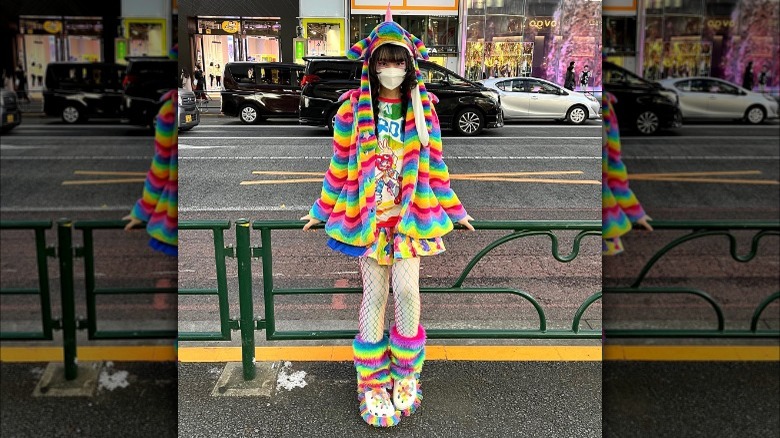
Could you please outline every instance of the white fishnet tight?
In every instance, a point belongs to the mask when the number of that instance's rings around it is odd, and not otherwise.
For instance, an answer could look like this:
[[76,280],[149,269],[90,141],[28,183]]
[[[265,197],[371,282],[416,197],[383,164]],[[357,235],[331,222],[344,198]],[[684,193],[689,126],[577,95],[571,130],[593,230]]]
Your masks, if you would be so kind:
[[394,298],[394,310],[395,322],[397,329],[402,336],[412,337],[417,335],[420,316],[419,274],[420,266],[420,258],[402,259],[395,259],[392,267],[379,265],[377,261],[368,257],[360,257],[359,263],[363,286],[363,295],[359,315],[359,327],[360,337],[367,342],[379,342],[382,338],[384,330],[384,319],[390,284],[392,282]]

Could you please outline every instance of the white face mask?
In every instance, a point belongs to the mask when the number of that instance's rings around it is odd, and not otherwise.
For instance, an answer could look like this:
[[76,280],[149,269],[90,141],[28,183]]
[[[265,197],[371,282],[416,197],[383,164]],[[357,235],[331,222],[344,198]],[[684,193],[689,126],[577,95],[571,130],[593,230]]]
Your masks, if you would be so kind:
[[406,74],[405,69],[397,68],[386,68],[377,72],[379,80],[382,86],[388,89],[392,90],[399,87],[403,82],[405,78]]

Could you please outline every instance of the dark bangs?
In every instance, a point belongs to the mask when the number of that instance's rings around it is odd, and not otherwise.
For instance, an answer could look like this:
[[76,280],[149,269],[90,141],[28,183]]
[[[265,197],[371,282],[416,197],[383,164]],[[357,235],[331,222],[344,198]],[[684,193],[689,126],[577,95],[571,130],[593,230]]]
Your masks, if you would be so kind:
[[371,57],[374,64],[379,61],[391,62],[399,62],[406,61],[408,64],[409,57],[408,50],[401,46],[395,44],[391,44],[384,44],[377,48]]

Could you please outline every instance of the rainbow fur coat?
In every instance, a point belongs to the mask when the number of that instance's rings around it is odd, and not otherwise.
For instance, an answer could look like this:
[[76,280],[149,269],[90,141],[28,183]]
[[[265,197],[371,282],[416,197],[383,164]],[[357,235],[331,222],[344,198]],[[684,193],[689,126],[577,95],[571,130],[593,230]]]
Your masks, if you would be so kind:
[[603,253],[608,255],[620,253],[623,249],[619,238],[630,231],[633,223],[645,216],[645,212],[632,190],[630,190],[627,170],[621,158],[621,148],[618,123],[612,103],[615,101],[615,97],[607,92],[602,97],[603,131],[602,158],[602,236],[604,240]]
[[[366,247],[374,241],[376,227],[375,180],[376,140],[366,142],[366,136],[360,137],[355,115],[358,111],[359,90],[352,90],[342,96],[345,100],[337,112],[333,139],[334,154],[324,179],[321,195],[309,212],[310,216],[326,223],[326,233],[335,240],[354,246]],[[422,146],[417,134],[412,106],[408,107],[405,118],[401,213],[397,229],[399,233],[418,239],[441,237],[453,229],[453,222],[465,218],[467,214],[457,196],[450,187],[448,170],[442,158],[442,146],[439,122],[434,107],[430,104],[430,133],[428,146]],[[433,102],[439,101],[432,95],[423,91]],[[374,115],[369,115],[372,125]]]

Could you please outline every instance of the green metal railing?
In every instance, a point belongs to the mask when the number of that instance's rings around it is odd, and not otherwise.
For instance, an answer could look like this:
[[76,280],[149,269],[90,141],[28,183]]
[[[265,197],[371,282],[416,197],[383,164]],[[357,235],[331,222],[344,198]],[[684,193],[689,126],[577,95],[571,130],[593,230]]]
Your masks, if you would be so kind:
[[[66,219],[62,219],[56,222],[57,248],[46,246],[45,232],[52,227],[52,221],[0,221],[0,230],[33,230],[35,234],[36,260],[38,275],[38,289],[10,288],[0,290],[0,294],[6,295],[35,294],[40,295],[43,329],[42,333],[20,332],[0,332],[0,340],[53,340],[53,329],[62,330],[65,374],[67,380],[76,379],[78,371],[76,331],[88,329],[88,339],[176,339],[176,330],[132,330],[98,331],[97,326],[96,298],[100,295],[119,295],[161,293],[176,293],[176,288],[98,288],[95,279],[94,230],[122,230],[127,221],[82,221],[76,222]],[[85,285],[87,305],[87,319],[77,318],[75,309],[74,258],[84,258]],[[60,278],[61,308],[62,315],[60,319],[53,319],[52,314],[50,296],[47,257],[57,258]],[[73,229],[81,230],[83,237],[83,246],[73,246]]]
[[38,288],[12,288],[0,289],[0,295],[38,295],[40,299],[42,330],[38,332],[0,332],[0,339],[9,340],[53,340],[53,331],[57,326],[57,322],[51,317],[51,303],[47,257],[55,257],[56,248],[47,246],[46,241],[46,231],[52,227],[52,221],[5,221],[0,223],[0,230],[29,230],[34,232],[38,283]]
[[179,231],[192,230],[211,231],[213,237],[217,287],[204,289],[192,288],[180,288],[177,292],[181,295],[188,295],[203,296],[216,295],[218,299],[220,323],[220,332],[179,332],[177,338],[181,341],[231,341],[231,331],[239,328],[238,321],[230,318],[228,290],[226,268],[226,257],[235,257],[235,252],[233,246],[224,246],[224,231],[230,229],[232,223],[228,220],[205,220],[203,221],[179,221]]
[[[235,330],[241,330],[243,370],[246,381],[254,378],[255,331],[265,330],[267,340],[351,339],[358,331],[352,330],[281,331],[276,328],[274,301],[275,296],[333,294],[361,294],[362,288],[306,288],[288,289],[274,288],[273,277],[272,230],[299,230],[302,226],[301,221],[256,221],[251,224],[251,228],[260,231],[260,246],[252,246],[250,242],[250,222],[240,218],[236,223],[236,243],[235,254],[238,265],[238,287],[240,314],[239,320],[230,320],[228,326]],[[519,221],[483,222],[472,222],[476,230],[492,230],[509,231],[506,235],[492,242],[473,257],[451,287],[421,288],[421,293],[476,294],[500,294],[513,295],[529,302],[534,308],[539,318],[539,326],[535,329],[475,329],[471,330],[431,329],[427,331],[428,338],[480,338],[597,339],[602,335],[601,330],[580,329],[580,322],[583,315],[592,304],[601,298],[601,291],[590,295],[575,312],[570,329],[548,329],[546,314],[541,304],[528,292],[508,287],[466,287],[463,283],[477,263],[495,248],[514,240],[527,237],[546,236],[550,238],[553,256],[558,262],[567,263],[575,259],[579,253],[582,239],[588,236],[601,237],[601,221]],[[261,258],[262,267],[264,311],[264,318],[255,318],[253,306],[253,286],[251,261],[252,257]],[[212,229],[216,225],[225,226],[224,222],[192,220],[179,222],[179,230],[197,230]],[[570,254],[560,254],[560,246],[556,230],[577,231]],[[226,249],[232,254],[232,247],[224,248],[224,242],[215,243],[215,251],[219,270],[221,250]],[[227,315],[227,303],[220,300],[220,315]],[[188,334],[180,335],[179,340],[202,340]],[[321,223],[313,228],[325,228]]]
[[[622,287],[609,287],[603,289],[604,294],[634,294],[687,295],[699,297],[713,309],[715,316],[715,329],[665,329],[661,328],[643,329],[616,329],[605,328],[606,337],[615,338],[649,337],[658,338],[780,338],[780,329],[758,329],[758,323],[764,311],[771,303],[780,299],[780,291],[769,294],[758,303],[753,312],[748,329],[726,329],[723,308],[709,293],[698,289],[685,287],[645,287],[641,285],[653,267],[670,251],[692,241],[719,236],[726,237],[729,243],[729,254],[737,262],[748,263],[757,256],[760,241],[769,236],[780,236],[780,223],[767,221],[752,222],[670,221],[652,221],[653,228],[657,230],[683,230],[689,233],[676,238],[659,250],[648,260],[630,286]],[[737,240],[732,231],[754,231],[749,252],[743,256],[737,253]],[[777,248],[776,242],[772,247]]]

